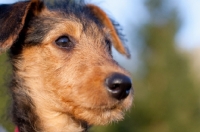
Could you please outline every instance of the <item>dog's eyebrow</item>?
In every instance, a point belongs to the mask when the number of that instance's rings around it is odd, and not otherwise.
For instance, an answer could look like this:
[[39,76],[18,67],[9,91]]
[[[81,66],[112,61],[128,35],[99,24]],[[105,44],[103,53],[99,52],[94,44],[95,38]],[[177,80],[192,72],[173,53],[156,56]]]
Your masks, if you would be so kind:
[[25,42],[25,43],[29,45],[28,46],[40,44],[44,39],[50,30],[54,29],[55,23],[54,25],[55,21],[56,23],[55,18],[45,17],[40,17],[42,18],[36,17],[32,19],[28,25],[29,28],[26,30],[28,30],[26,35]]

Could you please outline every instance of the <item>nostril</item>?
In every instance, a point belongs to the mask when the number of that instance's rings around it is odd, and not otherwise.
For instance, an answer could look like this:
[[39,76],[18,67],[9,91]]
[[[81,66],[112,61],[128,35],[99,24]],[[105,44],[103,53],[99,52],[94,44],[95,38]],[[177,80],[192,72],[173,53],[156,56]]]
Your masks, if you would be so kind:
[[119,100],[125,99],[129,94],[131,90],[132,84],[131,79],[127,76],[124,75],[120,73],[115,73],[113,74],[109,77],[106,79],[106,84],[108,92],[112,95],[111,96]]

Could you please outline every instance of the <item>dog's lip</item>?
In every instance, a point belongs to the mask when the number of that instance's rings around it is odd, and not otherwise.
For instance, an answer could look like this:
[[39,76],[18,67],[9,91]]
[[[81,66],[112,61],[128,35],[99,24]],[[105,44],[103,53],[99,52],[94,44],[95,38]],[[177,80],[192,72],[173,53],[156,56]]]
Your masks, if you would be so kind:
[[123,104],[126,100],[133,100],[134,92],[133,88],[131,88],[130,95],[129,93],[128,97],[122,100],[114,100],[117,101],[112,103],[112,104],[107,103],[109,104],[99,105],[94,105],[94,104],[90,106],[88,105],[82,105],[83,108],[90,110],[100,110],[104,111],[109,110],[107,111],[111,110],[110,111],[117,109],[123,109],[121,110],[126,109]]
[[107,111],[111,111],[117,109],[121,109],[121,107],[119,106],[121,106],[120,102],[116,102],[118,103],[113,103],[115,104],[108,106],[110,105],[98,106],[90,107],[86,106],[83,108],[90,110],[96,110]]

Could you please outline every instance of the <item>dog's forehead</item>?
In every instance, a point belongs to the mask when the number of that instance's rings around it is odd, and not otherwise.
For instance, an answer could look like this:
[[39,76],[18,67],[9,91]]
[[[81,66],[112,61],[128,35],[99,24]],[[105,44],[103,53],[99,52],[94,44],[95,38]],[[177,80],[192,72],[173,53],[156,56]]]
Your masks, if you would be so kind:
[[26,39],[26,43],[37,44],[43,41],[46,37],[51,32],[58,37],[62,35],[70,35],[74,37],[83,33],[90,36],[92,38],[96,37],[100,35],[103,37],[107,35],[109,30],[105,30],[105,26],[96,18],[90,14],[87,14],[88,11],[77,14],[75,10],[73,13],[73,10],[69,11],[64,10],[59,8],[57,9],[48,9],[39,15],[40,16],[33,17],[29,23],[28,29],[28,35]]
[[45,0],[44,0],[46,7],[47,5],[48,10],[52,11],[59,12],[67,17],[72,20],[75,18],[76,20],[79,19],[82,23],[86,25],[88,23],[92,21],[93,22],[99,26],[102,25],[101,21],[99,21],[99,18],[94,15],[94,11],[93,13],[90,8],[85,4],[84,0],[57,0],[52,2]]

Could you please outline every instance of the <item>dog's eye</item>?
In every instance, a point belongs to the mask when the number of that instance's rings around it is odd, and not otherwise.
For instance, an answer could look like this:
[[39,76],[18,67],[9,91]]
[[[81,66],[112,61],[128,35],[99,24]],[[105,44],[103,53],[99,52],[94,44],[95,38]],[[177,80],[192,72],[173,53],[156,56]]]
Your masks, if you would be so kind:
[[73,47],[73,44],[70,40],[68,36],[62,36],[60,37],[55,41],[56,45],[62,48],[67,48],[68,49]]

